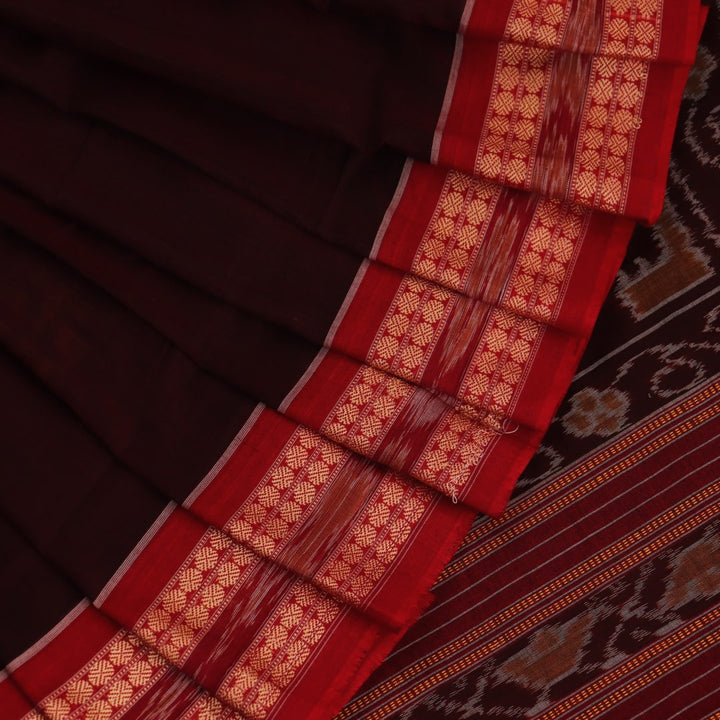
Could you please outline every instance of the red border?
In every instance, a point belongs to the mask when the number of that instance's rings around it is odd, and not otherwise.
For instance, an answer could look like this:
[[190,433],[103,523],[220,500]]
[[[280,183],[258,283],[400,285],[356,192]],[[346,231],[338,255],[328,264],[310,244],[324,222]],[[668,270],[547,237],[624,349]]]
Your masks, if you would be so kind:
[[[413,164],[373,255],[382,264],[370,263],[346,302],[347,309],[334,332],[334,349],[322,354],[289,400],[284,416],[264,409],[216,473],[186,508],[174,508],[137,553],[97,609],[90,605],[21,662],[0,683],[0,692],[10,712],[21,718],[29,710],[28,700],[39,702],[64,684],[125,627],[134,628],[212,525],[221,527],[245,501],[268,471],[300,423],[318,432],[363,365],[352,357],[368,352],[432,219],[447,175],[441,169]],[[571,379],[602,302],[619,265],[633,226],[629,221],[593,213],[570,271],[553,323],[542,333],[513,399],[510,415],[521,426],[498,433],[476,466],[458,504],[439,494],[373,593],[356,607],[344,606],[301,671],[286,687],[272,717],[304,717],[320,720],[340,708],[430,601],[429,588],[471,524],[476,508],[497,516],[504,509],[516,480],[537,447]],[[273,591],[279,599],[293,574],[278,558],[259,558],[253,580],[225,608],[178,669],[169,664],[152,688],[152,695],[137,701],[126,717],[132,717],[179,683],[183,687],[174,707],[187,706],[200,696],[198,681],[214,692],[221,692],[229,669],[243,653],[248,640],[273,612],[275,603],[255,607],[252,621],[245,622],[249,599]],[[509,0],[504,0],[487,13],[469,12],[465,39],[461,37],[451,96],[440,132],[439,163],[472,169],[496,62],[498,29],[507,16]],[[638,135],[628,207],[629,215],[653,218],[659,211],[673,132],[688,66],[657,63],[651,67],[643,116],[647,121]],[[436,426],[400,414],[368,460],[393,464],[382,445],[404,442],[409,452],[392,470],[412,474],[414,460],[426,447]],[[683,15],[683,32],[669,34],[660,49],[661,59],[678,55],[689,63],[705,11]],[[670,4],[664,23],[679,23],[680,3]],[[433,399],[426,389],[415,389],[454,412],[451,399]]]
[[647,224],[655,224],[662,211],[670,159],[670,154],[684,91],[708,10],[705,6],[700,6],[699,12],[688,12],[687,34],[669,35],[674,38],[684,38],[683,54],[687,64],[675,65],[661,63],[650,65],[645,103],[642,114],[643,124],[637,138],[632,169],[633,181],[630,188],[626,210],[628,216],[637,218]]

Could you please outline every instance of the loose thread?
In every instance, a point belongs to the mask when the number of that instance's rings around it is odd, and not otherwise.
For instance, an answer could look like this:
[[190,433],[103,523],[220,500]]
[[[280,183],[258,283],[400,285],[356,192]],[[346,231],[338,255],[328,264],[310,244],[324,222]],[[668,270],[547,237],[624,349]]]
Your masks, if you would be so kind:
[[[504,418],[503,422],[502,422],[500,434],[505,435],[513,434],[518,431],[519,427],[519,423],[513,421],[509,418]],[[514,426],[512,430],[507,430],[505,424],[509,422],[513,423]]]

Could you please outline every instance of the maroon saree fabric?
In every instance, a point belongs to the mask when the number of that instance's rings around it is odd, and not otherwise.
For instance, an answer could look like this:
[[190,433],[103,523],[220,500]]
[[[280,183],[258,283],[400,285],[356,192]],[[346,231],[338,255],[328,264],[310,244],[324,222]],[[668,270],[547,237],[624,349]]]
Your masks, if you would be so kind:
[[172,3],[0,0],[0,382],[4,392],[1,505],[3,616],[1,700],[10,717],[324,718],[338,710],[430,601],[428,590],[478,511],[498,516],[563,397],[636,220],[653,221],[660,209],[675,116],[705,13],[691,0],[504,0],[498,3],[302,2]]

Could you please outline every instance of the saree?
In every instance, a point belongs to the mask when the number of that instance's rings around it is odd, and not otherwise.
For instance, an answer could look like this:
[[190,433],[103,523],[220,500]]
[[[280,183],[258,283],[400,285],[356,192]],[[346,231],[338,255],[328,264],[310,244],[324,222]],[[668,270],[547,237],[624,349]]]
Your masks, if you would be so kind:
[[479,516],[431,590],[435,599],[335,720],[451,720],[477,718],[552,720],[590,719],[677,720],[717,718],[720,705],[720,448],[716,440],[720,432],[720,260],[716,190],[720,169],[720,140],[713,128],[720,88],[720,17],[717,2],[705,26],[678,119],[663,213],[654,227],[636,227],[617,278],[603,306],[580,365],[537,453],[523,472],[501,517]]
[[167,3],[1,0],[0,201],[2,236],[3,535],[3,664],[0,699],[8,717],[324,718],[339,710],[432,599],[428,591],[479,511],[499,516],[570,382],[636,221],[653,222],[660,212],[676,115],[705,14],[699,3],[666,0],[508,1],[496,3],[317,2]]

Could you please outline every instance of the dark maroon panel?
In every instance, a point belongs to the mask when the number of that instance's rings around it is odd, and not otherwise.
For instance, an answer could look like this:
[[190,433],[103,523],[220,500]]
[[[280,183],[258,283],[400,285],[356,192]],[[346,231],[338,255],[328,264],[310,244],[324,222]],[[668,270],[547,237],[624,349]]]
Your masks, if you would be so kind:
[[[390,149],[367,156],[337,140],[300,130],[226,102],[94,56],[77,52],[73,47],[7,24],[0,28],[0,74],[14,83],[41,96],[56,107],[102,121],[136,135],[172,153],[281,216],[350,249],[366,254],[399,177],[404,157]],[[340,233],[328,220],[329,216],[345,219]]]
[[369,16],[376,16],[400,19],[406,22],[416,23],[453,32],[458,28],[463,10],[467,0],[304,0],[309,4],[319,9],[327,11],[346,11]]
[[3,620],[3,628],[0,634],[0,664],[5,665],[39,639],[82,599],[82,594],[52,568],[6,520],[0,516],[0,607]]
[[159,152],[130,136],[73,119],[28,96],[5,87],[0,95],[0,175],[47,203],[99,229],[147,259],[232,304],[321,343],[357,271],[361,257],[318,238],[271,213],[165,153]]
[[0,29],[0,388],[5,399],[0,420],[10,450],[0,455],[1,577],[3,588],[17,587],[0,609],[13,624],[0,649],[6,661],[36,640],[85,595],[96,595],[171,498],[181,503],[222,453],[259,401],[276,407],[315,357],[374,238],[401,174],[405,153],[427,158],[453,54],[454,35],[427,26],[445,27],[453,12],[419,4],[402,25],[389,16],[376,21],[345,10],[328,13],[288,0],[228,3],[112,1],[0,0],[0,10],[19,23]]
[[121,460],[169,496],[181,502],[228,445],[254,407],[253,402],[201,370],[182,353],[133,314],[49,256],[5,232],[0,239],[0,293],[3,312],[0,316],[0,342],[67,403],[80,420]]
[[199,367],[218,376],[249,397],[276,408],[315,357],[319,346],[293,333],[235,308],[147,262],[103,236],[81,227],[64,216],[53,213],[29,198],[0,185],[0,217],[5,225],[29,243],[41,246],[129,309],[190,357]]
[[169,501],[120,464],[80,422],[56,396],[2,352],[0,356],[0,394],[3,398],[3,408],[0,414],[0,433],[3,438],[3,451],[0,461],[4,482],[0,484],[0,510],[37,550],[88,596],[96,595]]
[[329,15],[289,1],[230,3],[198,3],[193,0],[106,2],[46,0],[1,0],[0,9],[33,27],[56,34],[111,58],[254,109],[270,117],[311,130],[316,130],[371,151],[384,142],[402,141],[401,149],[423,158],[428,154],[444,94],[454,48],[454,34],[415,25]]

